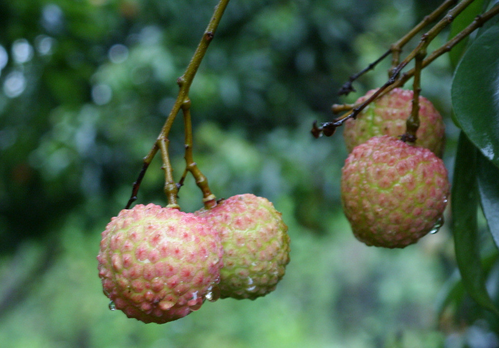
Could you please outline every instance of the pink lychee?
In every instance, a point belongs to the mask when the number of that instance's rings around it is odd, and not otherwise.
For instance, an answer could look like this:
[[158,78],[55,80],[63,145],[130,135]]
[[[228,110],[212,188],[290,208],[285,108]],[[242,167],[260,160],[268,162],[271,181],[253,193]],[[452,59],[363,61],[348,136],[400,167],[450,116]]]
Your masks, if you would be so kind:
[[113,308],[120,309],[129,317],[146,322],[163,323],[179,319],[200,308],[207,296],[211,296],[212,288],[218,283],[222,264],[222,248],[219,235],[206,224],[203,219],[191,213],[185,213],[175,209],[162,207],[153,204],[137,205],[131,209],[122,210],[117,217],[113,217],[103,233],[98,256],[98,268],[105,295],[112,301]]

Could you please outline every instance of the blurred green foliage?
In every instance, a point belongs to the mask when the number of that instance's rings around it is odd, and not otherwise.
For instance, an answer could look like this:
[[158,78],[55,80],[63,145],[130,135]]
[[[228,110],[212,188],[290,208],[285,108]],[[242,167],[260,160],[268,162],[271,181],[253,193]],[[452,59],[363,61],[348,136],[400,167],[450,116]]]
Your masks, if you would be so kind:
[[[341,210],[338,181],[346,154],[341,135],[315,141],[309,133],[313,120],[329,121],[331,103],[350,102],[386,81],[388,61],[355,84],[359,92],[340,100],[336,92],[349,77],[375,59],[441,1],[337,0],[297,1],[232,0],[191,89],[195,159],[218,198],[249,192],[269,198],[283,214],[292,239],[291,263],[276,292],[256,301],[226,300],[205,304],[201,310],[181,320],[164,325],[146,325],[109,310],[97,274],[97,254],[101,231],[127,202],[144,157],[150,149],[169,112],[177,92],[176,78],[183,73],[210,17],[216,1],[106,0],[18,0],[0,2],[0,269],[0,340],[2,347],[443,347],[454,347],[497,339],[484,322],[437,323],[434,301],[455,265],[450,234],[447,228],[402,251],[371,249],[355,240]],[[450,120],[449,91],[451,71],[447,57],[442,57],[423,72],[423,92],[442,112],[447,121],[448,153],[455,148],[457,131]],[[161,164],[157,157],[145,176],[137,202],[165,204]],[[170,136],[172,157],[177,179],[183,170],[183,133],[181,120],[177,120]],[[201,208],[201,195],[190,178],[180,192],[180,205],[189,212]],[[437,38],[435,46],[446,40]]]

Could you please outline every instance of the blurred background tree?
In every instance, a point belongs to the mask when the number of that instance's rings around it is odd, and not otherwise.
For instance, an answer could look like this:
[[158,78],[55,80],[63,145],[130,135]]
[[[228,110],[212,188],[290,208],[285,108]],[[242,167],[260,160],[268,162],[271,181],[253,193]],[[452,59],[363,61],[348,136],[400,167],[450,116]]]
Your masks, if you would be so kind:
[[[340,133],[331,138],[314,140],[309,133],[313,120],[329,120],[331,103],[350,102],[386,81],[389,61],[357,82],[357,93],[340,99],[336,93],[350,75],[366,67],[441,1],[336,0],[296,1],[237,0],[230,4],[192,87],[191,96],[194,127],[194,156],[218,198],[249,192],[269,198],[283,214],[292,240],[291,262],[276,292],[254,302],[226,300],[206,304],[203,309],[181,320],[164,325],[146,325],[109,310],[96,270],[100,234],[107,222],[125,206],[131,192],[131,186],[177,95],[176,78],[183,73],[213,11],[214,1],[110,0],[20,0],[0,2],[0,341],[3,347],[439,347],[493,347],[499,345],[497,331],[478,315],[457,323],[445,317],[439,322],[434,301],[455,268],[451,236],[447,227],[404,250],[371,249],[356,241],[340,208],[339,179],[346,152]],[[423,94],[433,102],[446,118],[448,139],[445,162],[451,166],[458,133],[450,118],[450,85],[452,70],[446,55],[423,71]],[[165,204],[161,166],[157,158],[147,172],[137,202]],[[171,150],[177,177],[183,171],[183,124],[178,119],[171,134]],[[201,207],[201,194],[190,179],[179,196],[183,210],[194,211]],[[435,47],[446,41],[444,36],[434,41]]]

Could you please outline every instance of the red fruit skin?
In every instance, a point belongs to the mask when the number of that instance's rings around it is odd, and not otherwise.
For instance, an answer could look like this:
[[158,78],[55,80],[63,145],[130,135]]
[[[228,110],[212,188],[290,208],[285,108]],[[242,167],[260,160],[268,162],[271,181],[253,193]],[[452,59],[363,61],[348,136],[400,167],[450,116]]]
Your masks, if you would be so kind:
[[447,177],[447,171],[441,159],[427,149],[409,145],[393,137],[383,136],[371,138],[368,142],[355,147],[348,157],[342,170],[341,195],[344,212],[351,225],[355,237],[368,245],[392,248],[401,248],[414,243],[433,229],[436,223],[442,218],[449,194],[450,187]]
[[203,220],[191,213],[185,213],[175,209],[165,208],[152,204],[136,205],[133,209],[121,211],[117,217],[113,217],[102,234],[99,253],[97,257],[99,274],[102,281],[104,294],[114,303],[116,309],[120,309],[130,318],[135,318],[146,323],[164,323],[181,318],[200,308],[206,297],[211,296],[212,287],[218,283],[223,251],[218,233],[209,228]]
[[[399,88],[394,88],[393,90],[369,104],[356,118],[347,120],[344,125],[344,136],[345,142],[348,152],[351,152],[355,146],[366,142],[371,138],[375,136],[388,135],[395,137],[399,137],[406,132],[406,121],[411,114],[412,108],[413,91]],[[416,145],[429,149],[439,157],[442,157],[445,143],[445,126],[442,118],[440,114],[429,100],[421,96],[419,98],[419,113],[420,125],[416,134],[417,138]],[[370,90],[367,94],[356,101],[356,105],[362,103],[370,97],[377,90]]]
[[220,272],[221,278],[217,288],[221,298],[250,299],[254,300],[275,290],[277,284],[285,274],[285,267],[289,263],[290,239],[287,233],[287,227],[283,221],[281,215],[267,199],[250,194],[243,194],[234,196],[222,201],[215,207],[209,210],[203,209],[194,213],[206,219],[213,229],[219,230],[224,250],[224,265]]

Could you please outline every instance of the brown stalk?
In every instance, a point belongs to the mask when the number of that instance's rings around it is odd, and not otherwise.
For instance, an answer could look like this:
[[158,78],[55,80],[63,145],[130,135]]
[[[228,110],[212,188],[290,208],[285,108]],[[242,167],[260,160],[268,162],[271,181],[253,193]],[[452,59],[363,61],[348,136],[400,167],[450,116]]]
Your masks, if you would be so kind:
[[[152,160],[158,151],[162,150],[163,166],[166,172],[170,171],[170,175],[166,173],[168,181],[171,175],[172,168],[169,164],[169,160],[167,151],[168,137],[170,130],[175,119],[182,106],[188,99],[189,90],[194,78],[210,44],[224,12],[230,0],[220,0],[216,7],[208,25],[183,75],[177,79],[177,83],[180,87],[176,100],[162,129],[155,143],[149,153],[143,160],[143,166],[136,181],[133,183],[132,194],[125,208],[126,209],[130,208],[131,204],[137,199],[137,195],[143,178]],[[168,190],[167,195],[169,205],[177,206],[176,199],[176,193],[174,197]],[[173,188],[167,189],[172,191],[173,193]],[[165,185],[172,185],[167,182]]]

